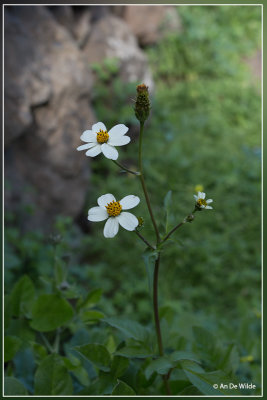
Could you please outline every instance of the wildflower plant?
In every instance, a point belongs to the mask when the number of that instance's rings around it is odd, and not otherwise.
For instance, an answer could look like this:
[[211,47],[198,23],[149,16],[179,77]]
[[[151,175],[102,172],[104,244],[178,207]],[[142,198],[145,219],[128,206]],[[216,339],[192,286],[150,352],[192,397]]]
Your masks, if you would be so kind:
[[[186,223],[190,223],[194,220],[196,212],[211,209],[212,199],[206,199],[206,193],[199,191],[197,195],[193,195],[195,202],[192,212],[176,225],[168,232],[162,235],[155,217],[146,184],[143,166],[143,145],[144,125],[150,114],[150,103],[148,87],[144,84],[137,85],[137,94],[134,111],[140,125],[138,156],[138,171],[133,171],[116,161],[119,154],[115,147],[125,145],[130,142],[130,137],[124,135],[128,132],[128,128],[123,124],[118,124],[108,132],[104,123],[100,122],[93,125],[91,130],[84,131],[80,139],[88,143],[78,147],[77,150],[86,150],[86,156],[94,157],[102,152],[106,157],[110,159],[123,170],[134,175],[139,178],[150,218],[155,234],[155,239],[154,243],[150,243],[140,232],[144,223],[143,217],[138,217],[127,211],[139,205],[140,199],[137,195],[127,195],[122,199],[117,201],[113,194],[108,193],[101,196],[97,199],[98,206],[90,208],[88,212],[88,220],[92,222],[106,221],[104,227],[104,234],[105,238],[113,238],[118,232],[120,224],[125,229],[129,231],[134,231],[139,238],[145,243],[146,247],[145,253],[153,260],[153,309],[156,335],[157,339],[158,353],[162,359],[165,355],[162,337],[158,305],[158,280],[161,258],[161,254],[163,247],[174,233]],[[172,368],[171,363],[162,376],[166,394],[170,395],[171,391],[169,383]],[[202,189],[202,186],[198,185],[195,189]]]

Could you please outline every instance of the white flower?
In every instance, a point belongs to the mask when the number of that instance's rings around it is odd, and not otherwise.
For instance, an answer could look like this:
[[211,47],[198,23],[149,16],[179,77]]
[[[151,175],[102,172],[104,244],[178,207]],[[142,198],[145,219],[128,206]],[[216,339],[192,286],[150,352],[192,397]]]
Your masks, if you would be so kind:
[[196,201],[196,205],[198,208],[205,209],[211,209],[214,208],[208,205],[209,204],[213,202],[213,201],[214,200],[210,199],[205,200],[206,194],[203,192],[198,192],[198,195],[194,195],[194,197]]
[[140,201],[139,197],[133,195],[129,195],[125,197],[120,201],[116,201],[115,197],[111,194],[105,194],[98,198],[97,202],[99,206],[97,207],[90,208],[88,212],[88,220],[93,222],[102,221],[107,219],[104,228],[104,235],[106,238],[110,238],[114,237],[117,233],[120,225],[124,228],[129,231],[133,231],[138,225],[138,219],[132,214],[128,212],[124,212],[123,210],[127,210],[132,208],[138,205]]
[[114,146],[122,146],[128,144],[131,140],[129,136],[125,136],[129,128],[122,124],[115,125],[108,133],[106,127],[102,122],[98,122],[92,126],[92,130],[88,130],[84,131],[80,138],[83,141],[88,143],[82,145],[77,148],[77,151],[86,150],[86,156],[94,157],[102,152],[107,158],[114,160],[118,159],[118,152]]

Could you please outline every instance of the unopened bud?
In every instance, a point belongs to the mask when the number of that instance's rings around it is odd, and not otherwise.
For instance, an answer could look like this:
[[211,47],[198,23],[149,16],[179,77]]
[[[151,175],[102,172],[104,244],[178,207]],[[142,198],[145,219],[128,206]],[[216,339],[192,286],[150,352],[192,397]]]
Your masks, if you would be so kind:
[[187,222],[191,223],[194,219],[195,218],[193,214],[188,215],[185,219],[184,222]]
[[150,105],[148,88],[145,84],[141,84],[137,86],[137,96],[135,106],[135,112],[136,118],[141,122],[139,123],[144,123],[148,117],[149,115],[150,109]]

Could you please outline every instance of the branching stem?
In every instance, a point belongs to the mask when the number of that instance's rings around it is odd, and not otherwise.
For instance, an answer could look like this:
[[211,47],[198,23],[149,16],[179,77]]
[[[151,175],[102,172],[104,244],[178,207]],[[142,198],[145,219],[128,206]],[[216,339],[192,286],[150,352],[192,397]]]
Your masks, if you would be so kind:
[[113,162],[123,170],[134,175],[139,175],[141,174],[137,171],[133,171],[127,168],[115,160],[112,160]]
[[147,241],[136,229],[135,232],[140,239],[150,248],[154,250],[156,250],[156,248]]

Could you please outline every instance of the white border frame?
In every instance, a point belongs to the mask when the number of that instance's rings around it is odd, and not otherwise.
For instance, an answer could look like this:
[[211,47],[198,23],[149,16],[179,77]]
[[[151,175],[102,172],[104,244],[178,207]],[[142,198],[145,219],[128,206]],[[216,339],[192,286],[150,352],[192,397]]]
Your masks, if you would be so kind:
[[[2,198],[3,202],[2,207],[3,224],[2,225],[2,246],[3,250],[2,261],[3,268],[2,273],[2,297],[3,301],[2,308],[2,325],[4,328],[4,15],[5,7],[12,6],[122,6],[173,6],[239,6],[261,6],[261,72],[261,119],[261,149],[262,153],[261,164],[261,215],[262,219],[261,224],[261,302],[262,309],[261,324],[261,348],[262,352],[261,365],[261,395],[228,395],[237,398],[245,397],[246,398],[263,398],[263,3],[239,4],[238,3],[232,4],[220,4],[216,3],[210,4],[205,3],[201,4],[192,3],[188,4],[175,4],[171,3],[163,4],[140,4],[136,3],[124,4],[119,3],[111,4],[106,3],[102,4],[67,3],[65,4],[22,4],[15,3],[11,4],[2,4],[2,52],[2,80],[3,84],[2,91],[2,111],[3,115],[2,124],[2,144],[3,148],[2,175]],[[2,394],[3,398],[11,398],[15,397],[28,398],[38,398],[57,397],[61,398],[70,397],[78,397],[83,398],[88,397],[92,398],[97,397],[105,397],[118,398],[118,396],[110,395],[56,395],[58,396],[50,395],[15,395],[17,396],[4,395],[4,368],[3,366],[2,379]],[[164,397],[189,398],[214,398],[221,397],[221,395],[193,395],[187,396],[173,395],[169,396],[155,395],[148,395],[144,396],[137,395],[133,396],[121,396],[122,398],[127,397],[145,397],[149,398],[153,397],[160,398]],[[2,344],[3,359],[2,361],[4,367],[4,335],[3,333]]]

